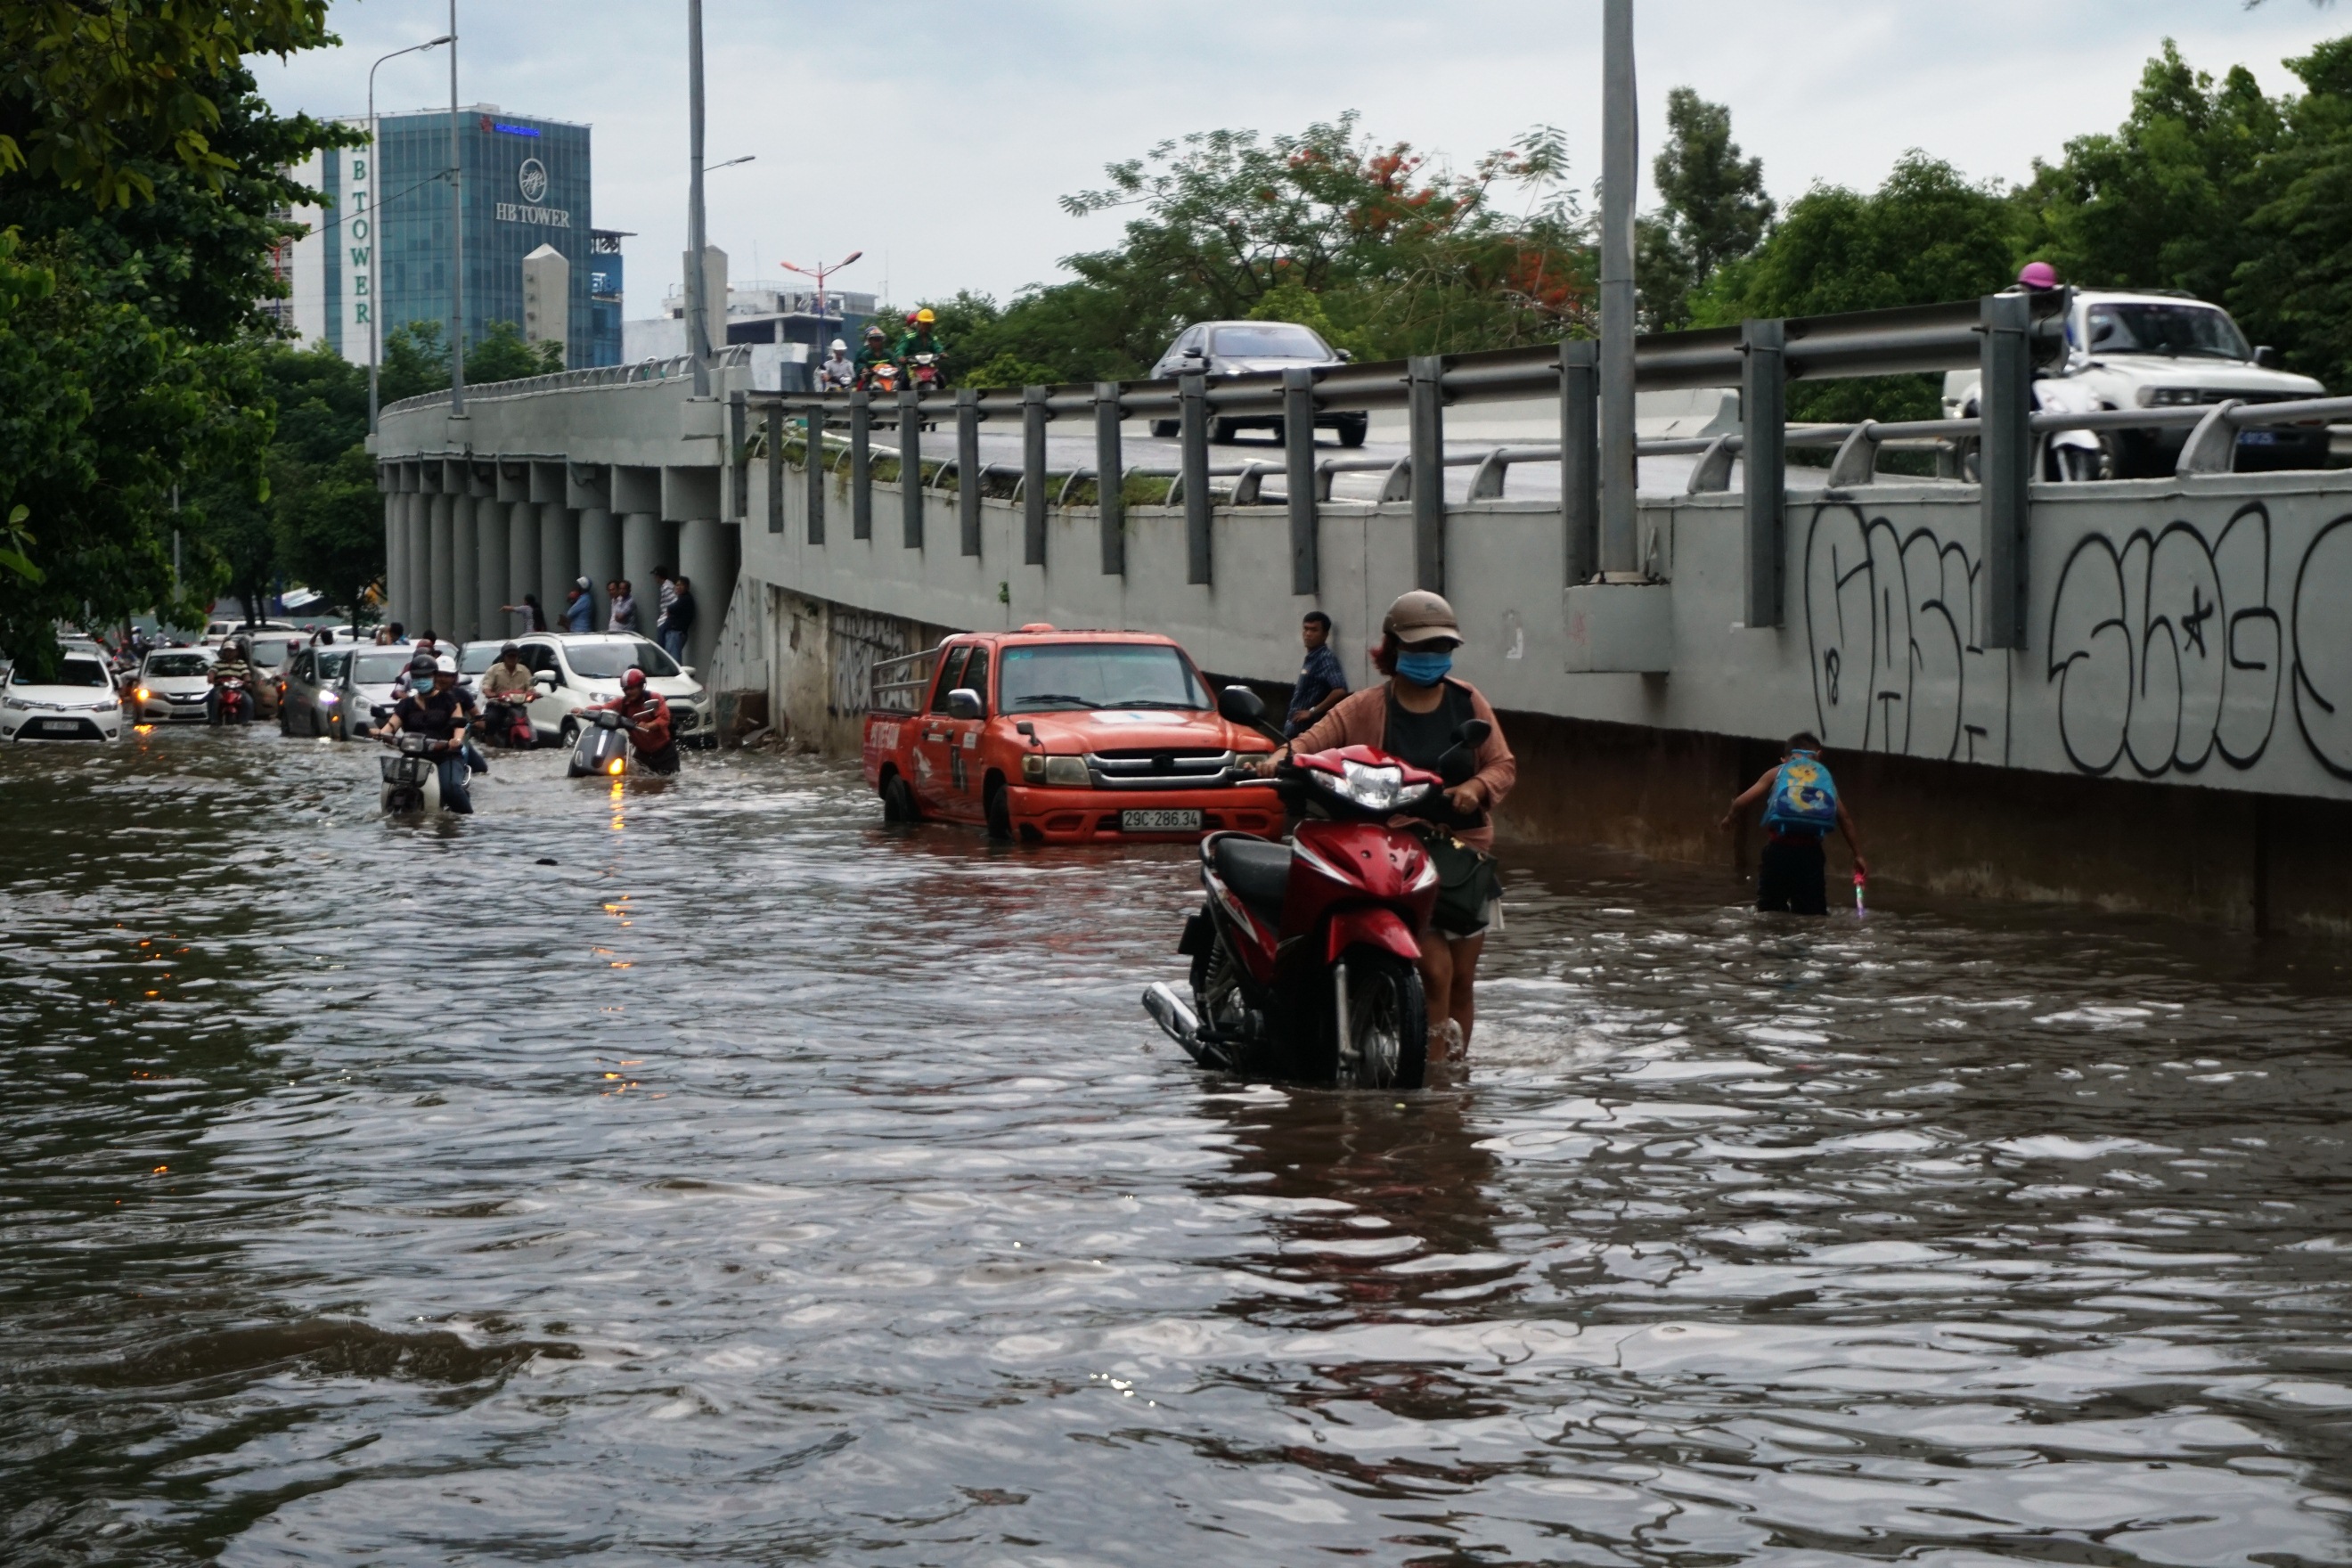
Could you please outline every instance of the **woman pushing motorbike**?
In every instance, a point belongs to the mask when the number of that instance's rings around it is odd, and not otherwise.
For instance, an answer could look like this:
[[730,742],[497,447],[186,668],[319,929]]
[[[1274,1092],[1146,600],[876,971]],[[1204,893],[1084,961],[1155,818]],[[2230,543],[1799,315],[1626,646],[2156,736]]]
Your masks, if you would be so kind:
[[1415,589],[1399,597],[1388,610],[1371,662],[1387,679],[1347,697],[1261,766],[1265,773],[1292,755],[1365,744],[1433,773],[1465,721],[1484,720],[1491,730],[1477,750],[1475,773],[1446,793],[1462,824],[1449,830],[1420,823],[1441,878],[1441,890],[1430,930],[1422,933],[1420,967],[1429,1014],[1430,1058],[1466,1049],[1475,1021],[1475,977],[1486,933],[1500,921],[1500,882],[1493,855],[1491,812],[1507,795],[1516,781],[1516,763],[1490,703],[1474,687],[1449,673],[1454,651],[1463,641],[1451,605],[1435,593]]

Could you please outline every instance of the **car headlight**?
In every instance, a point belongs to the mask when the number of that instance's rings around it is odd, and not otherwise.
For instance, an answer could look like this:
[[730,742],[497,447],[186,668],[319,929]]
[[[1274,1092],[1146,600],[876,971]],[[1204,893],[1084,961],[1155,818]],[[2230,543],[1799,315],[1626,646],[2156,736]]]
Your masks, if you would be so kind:
[[1023,762],[1024,778],[1029,782],[1066,787],[1091,787],[1092,778],[1083,757],[1076,755],[1048,755],[1032,752],[1024,755]]
[[2184,406],[2200,405],[2204,399],[2200,389],[2182,387],[2143,387],[2136,394],[2140,406]]

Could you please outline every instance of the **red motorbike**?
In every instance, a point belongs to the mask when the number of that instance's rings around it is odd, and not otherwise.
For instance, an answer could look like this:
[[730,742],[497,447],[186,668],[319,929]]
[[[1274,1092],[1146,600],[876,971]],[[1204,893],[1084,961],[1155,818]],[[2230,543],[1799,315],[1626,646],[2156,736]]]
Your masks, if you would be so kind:
[[910,356],[910,384],[917,392],[926,394],[942,390],[944,386],[944,367],[940,355],[929,353],[919,353]]
[[489,700],[483,704],[483,736],[492,745],[519,750],[531,750],[537,746],[536,733],[525,707],[515,703]]
[[[1460,826],[1445,790],[1468,779],[1491,726],[1474,719],[1458,730],[1434,774],[1368,746],[1354,746],[1297,757],[1276,771],[1276,789],[1304,818],[1286,845],[1234,832],[1211,834],[1199,846],[1204,908],[1188,921],[1179,952],[1192,958],[1190,1005],[1163,982],[1146,989],[1146,1011],[1199,1065],[1219,1070],[1365,1088],[1414,1089],[1424,1081],[1428,1018],[1416,960],[1439,892],[1439,872],[1416,833],[1390,824],[1400,816]],[[1219,710],[1227,720],[1265,729],[1265,705],[1244,687],[1223,692]]]
[[244,678],[231,675],[217,681],[212,722],[215,725],[249,722],[255,715],[255,702]]

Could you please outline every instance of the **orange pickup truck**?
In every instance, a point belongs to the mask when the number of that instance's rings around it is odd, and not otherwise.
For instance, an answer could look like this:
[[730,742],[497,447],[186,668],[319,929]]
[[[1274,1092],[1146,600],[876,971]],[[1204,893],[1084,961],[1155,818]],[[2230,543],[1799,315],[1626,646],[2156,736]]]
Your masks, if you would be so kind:
[[864,777],[881,795],[889,821],[936,818],[983,824],[995,837],[1060,843],[1186,840],[1217,829],[1278,835],[1286,816],[1276,795],[1247,764],[1273,746],[1264,736],[1220,718],[1209,686],[1180,645],[1163,637],[1129,632],[1065,631],[1033,624],[1015,632],[963,634],[919,654],[877,662],[873,670],[862,748]]

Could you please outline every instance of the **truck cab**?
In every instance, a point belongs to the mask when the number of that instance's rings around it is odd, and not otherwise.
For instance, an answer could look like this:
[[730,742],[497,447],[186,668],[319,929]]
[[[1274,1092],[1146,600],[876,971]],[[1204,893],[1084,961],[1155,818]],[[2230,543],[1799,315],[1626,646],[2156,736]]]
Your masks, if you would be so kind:
[[1055,843],[1187,841],[1221,829],[1278,836],[1286,816],[1275,791],[1254,773],[1254,759],[1274,749],[1268,738],[1219,716],[1213,690],[1181,647],[1165,637],[1133,632],[1067,631],[1035,624],[1013,632],[958,634],[920,653],[875,665],[862,745],[863,775],[882,797],[889,821],[933,819],[983,825],[993,837]]
[[[2065,316],[2066,354],[2062,366],[2035,381],[2036,407],[2063,412],[2210,405],[2231,399],[2257,404],[2325,397],[2326,389],[2316,379],[2276,368],[2272,350],[2252,346],[2228,311],[2183,292],[2073,290]],[[2186,426],[2098,431],[2099,459],[2094,467],[2053,477],[2130,478],[2169,476],[2190,431]],[[2238,436],[2236,466],[2241,471],[2327,467],[2329,432],[2321,423],[2242,429]],[[1979,372],[1969,370],[1947,374],[1942,400],[1946,417],[1974,417],[1979,410]]]

